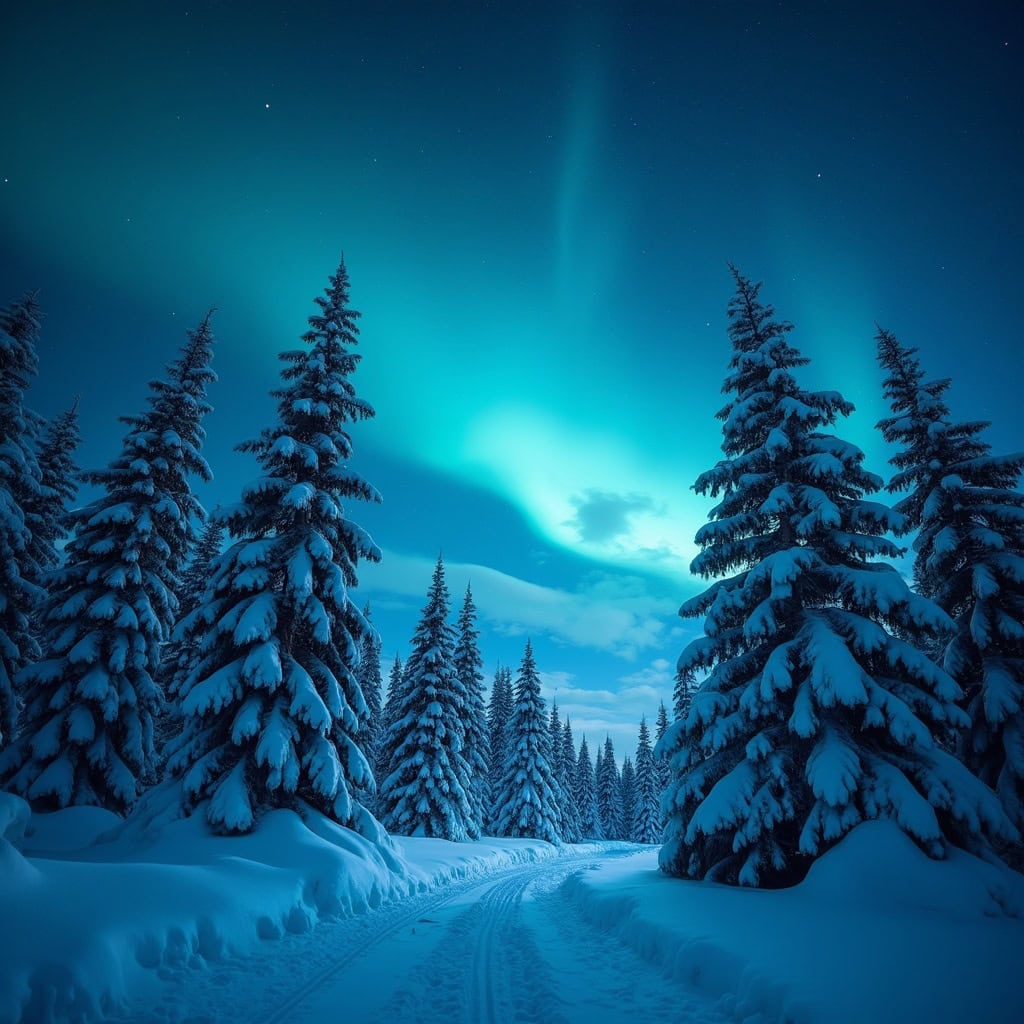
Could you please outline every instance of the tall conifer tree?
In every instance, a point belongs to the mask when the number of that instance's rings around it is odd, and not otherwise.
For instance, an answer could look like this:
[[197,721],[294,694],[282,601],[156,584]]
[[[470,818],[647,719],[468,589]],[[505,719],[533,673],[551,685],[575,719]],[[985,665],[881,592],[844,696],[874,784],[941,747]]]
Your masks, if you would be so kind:
[[550,741],[540,683],[531,645],[528,640],[518,675],[513,712],[508,733],[509,748],[505,771],[498,797],[498,835],[535,838],[558,844],[560,840],[556,786],[549,759]]
[[263,474],[243,489],[240,503],[221,508],[213,517],[228,530],[234,542],[216,559],[202,603],[177,629],[192,630],[202,625],[199,657],[181,689],[185,726],[168,765],[182,780],[186,811],[203,811],[212,828],[220,832],[248,832],[263,809],[311,807],[373,839],[381,837],[379,826],[355,794],[372,785],[372,773],[363,750],[360,729],[367,707],[356,677],[361,639],[372,629],[351,597],[360,559],[378,561],[381,552],[365,531],[350,519],[343,501],[380,501],[377,491],[349,466],[354,453],[349,425],[374,416],[372,407],[356,394],[352,378],[361,357],[356,353],[358,312],[349,306],[349,276],[342,261],[309,319],[302,349],[283,352],[276,421],[257,438],[238,447],[254,454]]
[[455,634],[447,620],[450,604],[442,560],[439,556],[405,669],[400,702],[386,743],[391,752],[388,775],[381,782],[381,804],[388,829],[403,835],[443,838],[457,841],[479,837],[479,829],[471,808],[471,772],[465,758],[467,695],[454,664]]
[[620,838],[626,841],[632,841],[633,835],[633,824],[636,807],[636,775],[633,763],[629,755],[624,755],[623,765],[619,779],[620,799],[622,818],[622,825]]
[[404,668],[400,657],[397,652],[389,673],[387,693],[382,712],[382,723],[377,758],[373,766],[379,789],[388,772],[388,767],[390,763],[391,751],[388,746],[391,731],[397,716],[397,711],[402,699],[402,683],[404,675]]
[[366,705],[366,715],[361,727],[362,750],[371,768],[375,768],[382,743],[383,727],[382,681],[380,661],[381,643],[379,635],[373,626],[369,602],[363,609],[364,620],[372,627],[364,634],[360,643],[359,667],[355,674]]
[[78,423],[78,399],[72,406],[42,426],[37,455],[37,461],[40,473],[40,485],[35,525],[33,531],[34,562],[41,572],[38,581],[42,586],[45,573],[57,566],[60,559],[59,546],[67,536],[69,527],[68,510],[77,493],[80,473],[73,456],[80,443]]
[[610,736],[606,736],[602,757],[597,772],[597,799],[602,831],[605,839],[620,840],[624,838],[624,830],[621,784],[619,771],[614,752],[613,743]]
[[498,807],[496,803],[504,775],[508,754],[508,730],[512,715],[513,700],[510,669],[498,666],[494,676],[488,710],[489,754],[489,789],[491,796],[491,808],[487,825],[492,834],[498,835],[497,828]]
[[895,506],[918,533],[915,543],[914,577],[920,591],[935,600],[954,620],[955,627],[941,654],[943,665],[962,687],[972,724],[962,750],[966,761],[999,795],[1016,828],[1024,831],[1024,495],[1019,488],[1024,452],[995,456],[981,436],[987,422],[952,422],[944,396],[951,382],[948,378],[926,381],[916,349],[903,346],[891,332],[881,329],[876,337],[879,361],[886,372],[885,393],[895,414],[878,423],[885,439],[900,448],[891,461],[897,469],[888,490],[907,492]]
[[201,507],[190,491],[189,476],[210,477],[200,452],[206,388],[215,378],[211,368],[213,340],[208,317],[190,334],[179,358],[168,367],[167,379],[150,382],[149,409],[140,415],[123,418],[130,428],[118,458],[106,469],[83,474],[85,479],[102,490],[99,497],[70,516],[75,531],[65,550],[65,565],[48,575],[48,595],[41,612],[43,658],[18,676],[27,696],[22,735],[0,760],[0,778],[37,807],[50,809],[75,804],[95,804],[125,814],[157,770],[152,727],[161,703],[157,684],[162,644],[176,616],[178,576]]
[[556,748],[559,752],[559,765],[556,775],[564,796],[562,837],[565,842],[578,843],[583,837],[579,804],[576,797],[576,776],[577,772],[576,753],[569,719],[566,717],[560,736],[556,741]]
[[659,832],[663,829],[665,822],[665,811],[662,804],[667,792],[671,776],[670,765],[670,759],[671,751],[662,742],[668,730],[670,725],[666,706],[662,700],[659,705],[655,729],[654,752],[656,776],[658,788],[659,826]]
[[[581,740],[576,768],[576,793],[580,816],[580,831],[582,839],[604,839],[597,799],[596,773],[594,764],[591,759],[585,734]],[[600,748],[598,748],[598,759],[600,756]]]
[[942,856],[945,839],[975,847],[1011,828],[992,793],[936,744],[935,734],[963,722],[956,683],[903,637],[919,637],[948,628],[950,619],[933,602],[911,592],[888,559],[900,553],[885,533],[903,528],[902,516],[864,496],[878,489],[882,481],[863,469],[863,452],[827,430],[853,407],[836,392],[808,392],[799,386],[794,372],[808,361],[786,340],[791,328],[758,301],[759,288],[734,270],[737,291],[729,306],[732,359],[723,390],[730,396],[722,411],[724,459],[695,483],[696,491],[719,499],[708,524],[698,532],[694,573],[720,579],[680,609],[685,617],[705,616],[705,635],[691,642],[679,659],[680,678],[688,682],[707,671],[685,719],[678,716],[663,742],[673,753],[674,776],[667,801],[670,813],[660,864],[668,873],[750,885],[789,884],[803,876],[811,862],[865,818],[891,818],[932,856]]
[[631,839],[636,842],[645,844],[659,842],[661,835],[661,825],[659,805],[660,797],[655,761],[653,755],[646,718],[641,718],[636,755],[636,780],[634,812],[631,821]]
[[25,665],[39,657],[39,649],[31,630],[31,618],[43,595],[38,587],[39,567],[33,562],[32,510],[39,501],[41,481],[33,444],[30,416],[24,405],[24,396],[37,370],[36,342],[39,331],[40,311],[34,296],[29,295],[0,314],[0,750],[12,741],[18,713],[15,686],[16,675]]
[[469,794],[473,825],[473,833],[478,836],[483,833],[490,808],[490,740],[483,688],[483,661],[479,648],[479,632],[476,625],[476,610],[468,583],[458,621],[454,660],[457,675],[466,693],[466,708],[465,717],[466,745],[464,754],[469,773]]

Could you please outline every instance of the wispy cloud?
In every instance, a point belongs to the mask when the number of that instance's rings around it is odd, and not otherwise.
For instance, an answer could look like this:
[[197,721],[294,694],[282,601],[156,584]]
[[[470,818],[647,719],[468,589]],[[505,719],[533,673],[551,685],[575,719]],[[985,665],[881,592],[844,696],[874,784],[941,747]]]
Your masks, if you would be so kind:
[[603,744],[606,736],[611,736],[619,763],[625,755],[635,756],[640,719],[645,717],[653,732],[658,706],[663,701],[671,707],[672,683],[669,661],[659,658],[633,673],[619,677],[625,685],[620,689],[588,689],[578,684],[575,675],[565,672],[541,672],[542,694],[547,702],[556,701],[562,718],[570,717],[577,745],[583,735],[587,737],[592,757],[598,744]]
[[[453,595],[459,595],[469,581],[479,613],[494,631],[513,636],[544,635],[557,642],[606,652],[631,661],[644,651],[663,647],[666,642],[674,642],[676,601],[650,593],[647,583],[636,576],[602,573],[589,574],[575,591],[536,584],[482,564],[446,562],[447,579]],[[408,598],[423,601],[434,564],[430,559],[387,551],[380,565],[367,565],[362,571],[361,590],[376,601]]]
[[570,499],[576,514],[565,524],[576,529],[581,540],[587,543],[606,544],[629,533],[633,514],[654,509],[654,502],[649,495],[635,493],[626,495],[592,489],[588,489],[584,494],[575,496]]

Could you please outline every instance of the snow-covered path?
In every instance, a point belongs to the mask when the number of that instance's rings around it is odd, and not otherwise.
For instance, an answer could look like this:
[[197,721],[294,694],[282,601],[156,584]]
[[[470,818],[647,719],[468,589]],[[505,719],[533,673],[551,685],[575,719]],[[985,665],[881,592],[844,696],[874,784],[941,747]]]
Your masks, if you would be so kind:
[[454,883],[432,894],[385,906],[362,916],[325,924],[304,935],[287,935],[250,958],[225,960],[200,975],[193,969],[170,973],[120,1019],[134,1022],[293,1024],[338,1020],[465,1024],[609,1024],[636,1020],[714,1022],[726,1020],[715,1005],[668,979],[606,933],[597,933],[580,917],[561,885],[572,874],[625,854],[612,852],[562,858],[518,866],[487,878]]

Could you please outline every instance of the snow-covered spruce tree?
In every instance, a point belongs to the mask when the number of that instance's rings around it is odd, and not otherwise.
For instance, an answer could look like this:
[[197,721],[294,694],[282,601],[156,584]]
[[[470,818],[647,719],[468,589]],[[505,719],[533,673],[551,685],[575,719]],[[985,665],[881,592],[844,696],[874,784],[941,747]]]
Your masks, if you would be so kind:
[[629,756],[625,755],[619,780],[622,827],[620,838],[626,841],[630,841],[632,837],[632,824],[635,812],[636,802],[636,776],[634,766]]
[[397,652],[389,674],[387,692],[382,711],[382,720],[376,759],[373,765],[375,778],[381,781],[386,777],[391,754],[388,744],[391,729],[397,717],[396,712],[402,701],[402,684],[404,676],[404,668],[400,657]]
[[36,340],[38,336],[40,313],[35,297],[30,295],[0,313],[0,749],[12,741],[18,713],[14,677],[28,663],[38,657],[40,651],[32,634],[31,617],[43,595],[37,586],[39,567],[32,561],[32,508],[38,503],[41,481],[33,446],[30,418],[24,406],[24,395],[37,371]]
[[640,843],[655,843],[660,840],[662,832],[659,807],[660,797],[655,761],[653,755],[648,726],[644,716],[640,724],[636,757],[635,803],[631,821],[630,840]]
[[44,574],[60,562],[59,546],[69,533],[68,510],[77,493],[80,473],[73,456],[80,443],[78,423],[78,402],[77,397],[71,407],[42,425],[37,454],[40,477],[40,487],[34,506],[35,516],[32,541],[33,554],[32,561],[38,568],[40,575],[35,581],[42,586]]
[[555,741],[555,749],[558,753],[558,765],[556,777],[564,796],[562,837],[564,842],[577,843],[583,839],[579,806],[576,797],[576,753],[570,723],[567,716],[560,736]]
[[189,475],[210,476],[200,452],[206,385],[215,378],[209,367],[213,342],[208,316],[189,336],[179,358],[168,366],[167,379],[150,382],[149,410],[123,419],[130,427],[119,455],[108,468],[83,474],[83,479],[101,489],[101,495],[68,517],[74,532],[66,547],[64,565],[47,576],[47,597],[40,610],[43,658],[23,670],[18,679],[26,697],[21,735],[0,759],[0,779],[40,809],[92,803],[125,814],[157,770],[152,727],[161,702],[155,679],[160,668],[160,646],[174,622],[179,571],[201,508],[190,491]]
[[[369,602],[363,609],[364,620],[371,627],[364,633],[359,646],[360,654],[356,678],[366,706],[365,716],[360,725],[360,742],[365,757],[371,769],[375,767],[382,742],[383,718],[382,693],[382,679],[380,663],[381,641],[378,633],[373,627]],[[372,800],[364,792],[360,797],[372,805]]]
[[[208,387],[218,379],[211,366],[214,343],[211,324],[212,308],[197,327],[191,330],[178,358],[168,366],[166,379],[150,380],[149,410],[140,415],[121,418],[131,429],[122,458],[135,457],[139,471],[150,480],[150,485],[135,488],[144,493],[149,490],[155,519],[162,526],[161,539],[167,546],[167,565],[172,574],[171,587],[174,597],[171,617],[161,622],[168,633],[174,624],[173,613],[178,610],[181,579],[198,539],[198,528],[206,519],[206,512],[188,483],[190,475],[208,483],[213,475],[201,451],[206,435],[202,420],[213,409],[206,399]],[[105,485],[108,471],[84,474],[84,480]],[[142,464],[149,461],[149,473],[142,472]]]
[[550,741],[539,677],[534,659],[531,643],[527,641],[516,685],[514,706],[508,732],[509,748],[505,771],[496,801],[498,807],[498,834],[503,836],[534,838],[558,844],[560,840],[556,785],[549,757]]
[[[203,622],[194,617],[189,620],[193,626],[192,631],[180,630],[165,646],[161,655],[161,679],[166,705],[160,719],[162,736],[158,738],[158,743],[180,727],[180,709],[177,704],[181,688],[190,671],[197,656],[200,635],[204,630]],[[200,606],[212,569],[224,546],[225,528],[216,521],[208,520],[203,526],[189,562],[181,575],[178,592],[178,622],[190,617],[193,611]]]
[[546,754],[552,773],[557,825],[559,834],[564,840],[569,841],[566,836],[566,823],[567,807],[570,799],[559,781],[559,768],[561,756],[561,723],[557,703],[553,697],[551,708],[548,717],[548,733]]
[[490,808],[489,763],[489,733],[483,687],[482,659],[479,649],[479,633],[476,626],[476,611],[470,587],[468,583],[458,621],[454,660],[456,672],[466,694],[465,731],[465,744],[464,756],[469,772],[469,796],[474,835],[483,834]]
[[490,810],[487,824],[487,828],[491,834],[498,835],[497,828],[498,809],[496,801],[503,778],[508,755],[508,729],[512,714],[513,700],[510,670],[499,665],[495,673],[488,708]]
[[664,701],[660,702],[656,720],[653,750],[658,790],[659,822],[659,832],[663,831],[666,819],[666,810],[662,804],[668,790],[671,774],[669,753],[661,743],[669,728],[670,724],[666,707]]
[[591,759],[585,734],[581,740],[576,766],[575,791],[580,817],[580,831],[582,839],[603,839],[604,835],[601,826],[597,797],[595,767]]
[[379,801],[387,829],[400,835],[433,837],[459,841],[480,836],[470,801],[471,773],[465,757],[465,722],[468,697],[454,665],[454,629],[448,624],[449,598],[441,557],[436,563],[427,600],[412,641],[396,717],[386,742],[391,753],[388,774],[381,784]]
[[606,736],[602,757],[597,772],[597,798],[602,830],[606,839],[619,840],[623,838],[625,831],[624,827],[620,775],[615,756],[611,736]]
[[209,520],[204,523],[186,568],[182,574],[179,592],[179,603],[183,618],[201,603],[213,566],[224,548],[226,537],[224,526],[215,520]]
[[696,481],[695,490],[720,499],[696,539],[702,550],[691,566],[697,575],[722,578],[680,608],[683,617],[705,616],[705,635],[691,642],[678,660],[682,680],[707,672],[685,719],[677,719],[661,742],[672,754],[673,779],[665,802],[669,817],[659,863],[668,874],[751,885],[787,885],[802,878],[811,862],[864,819],[891,818],[932,856],[943,856],[945,838],[973,848],[1012,829],[992,792],[935,743],[934,733],[964,721],[956,682],[904,639],[949,628],[949,619],[934,603],[911,592],[892,564],[875,560],[900,554],[885,532],[903,527],[902,518],[884,505],[864,500],[882,481],[862,468],[863,452],[825,430],[853,408],[837,392],[809,392],[800,388],[792,371],[807,362],[786,339],[791,328],[758,301],[759,288],[734,270],[738,290],[729,307],[732,356],[724,390],[730,398],[722,412],[725,458]]
[[897,470],[888,490],[909,492],[894,506],[916,530],[914,574],[919,591],[935,600],[954,619],[955,631],[946,641],[941,662],[963,689],[972,727],[961,749],[968,766],[996,791],[1017,828],[1024,831],[1024,494],[1019,489],[1024,452],[997,456],[980,436],[987,422],[952,422],[944,397],[950,379],[925,381],[916,349],[904,347],[890,331],[880,330],[877,339],[879,361],[886,372],[885,393],[895,414],[878,424],[886,440],[900,448],[891,461]]
[[347,517],[343,500],[380,501],[377,491],[349,466],[354,451],[348,425],[373,416],[373,408],[357,395],[351,378],[358,364],[356,313],[349,305],[349,277],[342,261],[309,320],[302,350],[283,352],[282,386],[272,393],[278,400],[276,423],[238,448],[254,453],[263,475],[243,489],[240,503],[219,509],[214,519],[226,527],[234,541],[216,560],[203,602],[178,628],[204,627],[197,661],[181,689],[185,729],[170,758],[169,769],[181,778],[186,811],[193,814],[201,807],[215,832],[244,832],[252,829],[262,808],[312,807],[373,840],[382,836],[377,822],[353,794],[372,787],[373,775],[362,748],[360,729],[367,707],[356,678],[360,642],[371,629],[348,592],[356,586],[359,559],[378,560],[381,552],[364,530]]

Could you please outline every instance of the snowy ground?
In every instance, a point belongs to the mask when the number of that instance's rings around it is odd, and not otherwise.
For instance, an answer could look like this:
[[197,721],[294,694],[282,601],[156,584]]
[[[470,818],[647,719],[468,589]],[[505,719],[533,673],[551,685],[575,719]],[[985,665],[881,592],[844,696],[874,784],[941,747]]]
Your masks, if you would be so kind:
[[158,798],[125,826],[101,811],[78,809],[26,819],[24,805],[0,794],[0,859],[0,1022],[90,1019],[102,1016],[126,1024],[220,1024],[349,1021],[593,1024],[654,1021],[838,1024],[1024,1020],[1024,987],[1018,965],[1024,942],[1024,878],[961,855],[936,865],[888,825],[864,825],[817,865],[804,884],[790,891],[756,892],[671,880],[657,873],[655,850],[611,844],[557,850],[543,843],[508,839],[466,844],[400,839],[385,853],[320,818],[305,823],[288,811],[267,815],[254,836],[214,839],[195,821],[169,821]]

